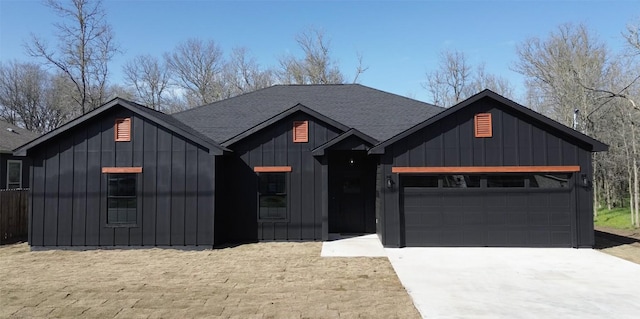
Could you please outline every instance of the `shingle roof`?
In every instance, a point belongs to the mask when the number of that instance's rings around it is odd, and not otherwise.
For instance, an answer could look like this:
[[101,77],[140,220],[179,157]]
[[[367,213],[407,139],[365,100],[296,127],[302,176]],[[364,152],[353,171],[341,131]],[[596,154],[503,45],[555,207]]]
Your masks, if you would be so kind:
[[175,118],[187,124],[217,142],[221,143],[299,104],[303,105],[350,128],[354,128],[378,140],[383,141],[411,127],[444,110],[444,109],[430,104],[356,84],[343,84],[339,85],[278,85],[174,114]]
[[213,143],[218,147],[224,150],[226,150],[208,137],[196,130],[190,126],[178,120],[174,117],[168,114],[150,108],[138,103],[131,101],[122,99],[120,100],[125,101],[131,105],[137,107],[140,111],[149,115],[157,118],[163,121],[168,124],[180,129],[187,133],[199,138]]
[[7,122],[0,120],[0,152],[10,152],[17,147],[22,145],[39,136],[38,134],[22,128],[16,126]]

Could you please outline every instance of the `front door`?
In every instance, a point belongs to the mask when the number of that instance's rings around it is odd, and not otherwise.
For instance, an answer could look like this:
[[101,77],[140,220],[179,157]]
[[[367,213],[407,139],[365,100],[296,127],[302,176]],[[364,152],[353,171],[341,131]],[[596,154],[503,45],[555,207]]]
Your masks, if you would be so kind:
[[367,156],[365,151],[334,151],[329,153],[329,233],[360,233],[375,232],[374,198],[375,184],[375,166],[371,165],[370,160]]

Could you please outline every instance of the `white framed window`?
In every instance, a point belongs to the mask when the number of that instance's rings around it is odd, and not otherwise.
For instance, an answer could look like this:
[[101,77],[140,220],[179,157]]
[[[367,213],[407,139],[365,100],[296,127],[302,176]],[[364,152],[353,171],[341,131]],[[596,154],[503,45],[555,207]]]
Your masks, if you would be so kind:
[[11,189],[22,188],[22,160],[7,160],[7,189]]

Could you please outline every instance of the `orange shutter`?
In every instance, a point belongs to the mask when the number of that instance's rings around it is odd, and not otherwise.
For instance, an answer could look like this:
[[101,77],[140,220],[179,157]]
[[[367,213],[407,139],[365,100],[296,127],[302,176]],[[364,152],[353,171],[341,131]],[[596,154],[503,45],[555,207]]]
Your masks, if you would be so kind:
[[304,143],[308,142],[308,121],[294,121],[293,124],[293,142],[298,143]]
[[131,140],[131,119],[129,118],[119,118],[121,119],[116,119],[115,124],[114,130],[115,136],[115,141],[120,142],[127,142]]
[[475,115],[474,119],[475,121],[475,137],[479,138],[486,137],[492,137],[492,120],[491,113],[480,113]]

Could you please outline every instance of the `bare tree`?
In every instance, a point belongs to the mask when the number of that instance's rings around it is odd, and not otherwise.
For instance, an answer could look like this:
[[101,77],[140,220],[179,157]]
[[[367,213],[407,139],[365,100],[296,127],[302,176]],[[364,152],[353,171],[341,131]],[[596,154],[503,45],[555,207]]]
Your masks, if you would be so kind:
[[127,84],[135,88],[137,98],[145,105],[156,110],[163,110],[165,106],[165,98],[169,84],[170,77],[170,73],[168,69],[164,64],[156,58],[150,55],[141,55],[126,63],[123,68],[125,79]]
[[275,82],[274,72],[269,69],[261,69],[260,66],[253,57],[249,56],[249,50],[243,47],[233,48],[229,62],[224,67],[224,78],[225,88],[224,98],[230,97],[272,86]]
[[52,76],[37,64],[10,62],[6,64],[0,64],[0,117],[9,122],[35,132],[42,133],[48,132],[64,123],[75,115],[73,109],[69,107],[69,101],[64,92],[68,92],[69,80],[62,76]]
[[632,55],[640,55],[640,26],[635,24],[627,24],[627,31],[623,32],[623,36],[627,42]]
[[58,41],[57,47],[53,49],[42,39],[32,34],[32,42],[26,45],[27,51],[31,56],[42,58],[49,64],[54,66],[64,74],[73,84],[75,93],[71,95],[83,114],[88,111],[100,105],[104,102],[109,71],[108,64],[118,49],[113,40],[113,35],[111,27],[106,21],[105,13],[100,0],[73,0],[69,3],[53,0],[47,0],[46,4],[65,21],[61,23],[54,24]]
[[[561,26],[546,39],[532,38],[517,47],[520,60],[514,68],[526,77],[529,92],[536,94],[548,115],[569,126],[576,108],[580,113],[577,129],[604,141],[610,145],[610,152],[605,155],[595,154],[594,159],[594,190],[595,194],[594,207],[598,207],[600,201],[604,201],[611,208],[614,202],[622,204],[628,197],[633,223],[639,225],[639,159],[640,141],[638,127],[640,116],[635,102],[640,91],[638,76],[629,76],[634,71],[639,70],[621,57],[610,59],[606,46],[591,34],[586,26],[565,24]],[[637,36],[630,32],[627,36],[630,46],[634,47]]]
[[463,52],[457,51],[445,51],[441,53],[439,68],[432,72],[427,74],[427,82],[426,87],[432,95],[434,104],[438,105],[449,106],[456,104],[461,101],[469,95],[467,89],[470,84],[471,78],[471,69]]
[[462,51],[441,51],[439,65],[436,69],[426,74],[427,80],[422,86],[428,90],[432,98],[432,103],[446,107],[454,105],[460,102],[468,97],[485,89],[489,89],[508,98],[512,98],[513,92],[513,87],[506,79],[486,72],[484,64],[480,64],[474,73],[473,67],[467,60],[466,56]]
[[[527,85],[534,88],[542,97],[543,108],[548,111],[549,116],[568,126],[572,126],[574,110],[579,109],[581,114],[590,114],[599,103],[595,94],[590,92],[586,92],[579,83],[583,83],[590,87],[601,87],[603,79],[607,72],[607,51],[605,45],[590,34],[588,28],[584,25],[576,25],[566,24],[561,26],[546,39],[530,38],[517,47],[518,60],[513,69],[525,76]],[[581,128],[585,133],[589,133],[592,122],[586,122]]]
[[492,74],[485,72],[485,64],[480,64],[476,69],[471,86],[473,92],[470,94],[474,94],[483,90],[488,89],[493,91],[503,96],[510,98],[514,97],[514,89],[510,82],[506,78],[502,77]]
[[[296,35],[295,40],[303,52],[304,56],[299,58],[293,55],[288,55],[280,58],[280,69],[277,75],[280,82],[284,84],[340,84],[346,82],[345,76],[340,69],[336,60],[331,55],[331,50],[330,41],[326,39],[324,32],[320,30],[312,28]],[[354,83],[358,80],[360,75],[369,68],[362,65],[362,55],[358,53],[358,59],[359,63],[356,69],[353,81]]]
[[185,42],[178,44],[173,52],[164,54],[166,63],[173,76],[175,84],[179,87],[184,90],[185,97],[189,106],[195,106],[210,103],[219,100],[223,98],[223,79],[222,74],[224,63],[223,54],[222,50],[213,40],[205,41],[198,39],[190,39]]

